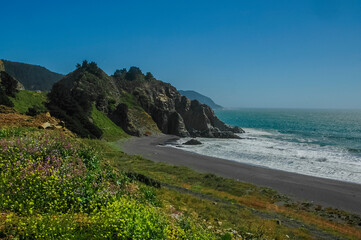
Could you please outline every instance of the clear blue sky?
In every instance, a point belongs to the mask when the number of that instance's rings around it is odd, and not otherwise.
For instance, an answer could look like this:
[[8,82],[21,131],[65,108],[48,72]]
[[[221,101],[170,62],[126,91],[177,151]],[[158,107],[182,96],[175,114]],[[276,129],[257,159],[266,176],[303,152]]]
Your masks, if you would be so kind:
[[95,62],[110,75],[118,68],[138,66],[145,72],[150,71],[159,79],[171,83],[179,89],[198,91],[213,98],[219,104],[231,107],[348,108],[361,108],[361,1],[345,0],[327,0],[309,1],[305,0],[229,1],[155,1],[19,1],[1,1],[1,15],[0,58],[45,66],[51,70],[65,74],[75,69],[75,64],[85,59]]

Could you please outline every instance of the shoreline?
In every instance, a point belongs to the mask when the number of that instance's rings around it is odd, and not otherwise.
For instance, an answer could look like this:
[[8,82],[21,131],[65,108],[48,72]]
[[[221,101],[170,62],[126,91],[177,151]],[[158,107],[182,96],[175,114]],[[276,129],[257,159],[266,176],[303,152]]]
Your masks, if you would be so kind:
[[162,147],[165,143],[180,137],[169,135],[161,135],[159,136],[152,136],[136,138],[134,137],[120,144],[124,152],[132,155],[137,154],[156,162],[163,162],[174,165],[185,166],[197,171],[212,173],[228,178],[232,178],[239,181],[253,184],[258,186],[271,188],[296,200],[307,201],[322,205],[324,207],[332,207],[348,211],[356,214],[361,215],[361,186],[360,184],[310,176],[301,174],[257,166],[219,158],[202,155],[179,149],[170,147]]

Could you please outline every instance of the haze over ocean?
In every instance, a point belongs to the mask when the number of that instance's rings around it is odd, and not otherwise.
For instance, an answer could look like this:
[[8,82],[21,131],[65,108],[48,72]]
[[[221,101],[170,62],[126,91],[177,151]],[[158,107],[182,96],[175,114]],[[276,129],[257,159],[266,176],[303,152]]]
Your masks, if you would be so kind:
[[[202,154],[260,166],[309,175],[357,183],[361,184],[361,110],[298,110],[276,109],[239,109],[237,110],[220,110],[216,111],[217,116],[227,123],[245,128],[246,133],[241,135],[242,139],[211,139],[201,138],[202,145],[191,146],[183,144],[181,149]],[[181,139],[180,144],[189,139]]]

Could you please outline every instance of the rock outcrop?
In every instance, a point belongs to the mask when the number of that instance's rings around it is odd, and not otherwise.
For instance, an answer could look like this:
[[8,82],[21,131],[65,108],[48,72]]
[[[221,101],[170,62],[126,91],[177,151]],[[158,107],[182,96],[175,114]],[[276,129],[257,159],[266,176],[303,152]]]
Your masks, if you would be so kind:
[[142,108],[151,115],[153,119],[157,124],[160,130],[164,133],[177,135],[183,137],[189,136],[196,137],[238,138],[240,137],[234,133],[242,133],[243,129],[236,127],[232,127],[224,123],[217,118],[212,109],[208,106],[200,103],[196,100],[191,101],[191,100],[181,95],[176,88],[169,84],[154,79],[150,81],[129,81],[114,76],[117,86],[132,94],[137,100]]
[[184,143],[182,144],[184,145],[199,145],[203,144],[199,141],[195,139],[192,139]]

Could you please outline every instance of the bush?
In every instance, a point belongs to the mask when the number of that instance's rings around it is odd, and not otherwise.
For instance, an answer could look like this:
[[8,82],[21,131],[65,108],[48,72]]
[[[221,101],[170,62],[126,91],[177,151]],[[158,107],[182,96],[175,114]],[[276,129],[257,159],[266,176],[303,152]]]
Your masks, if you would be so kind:
[[65,214],[53,215],[47,214],[42,216],[38,215],[26,216],[21,216],[10,214],[6,217],[6,221],[3,232],[3,236],[13,234],[21,239],[32,239],[36,238],[51,239],[165,239],[169,226],[164,218],[154,209],[145,205],[140,204],[131,199],[125,198],[120,199],[106,204],[99,209],[95,209],[91,214]]
[[35,107],[30,107],[26,113],[26,115],[33,116],[34,116],[38,115],[42,113],[46,113],[47,111],[45,107],[41,106],[33,106]]

